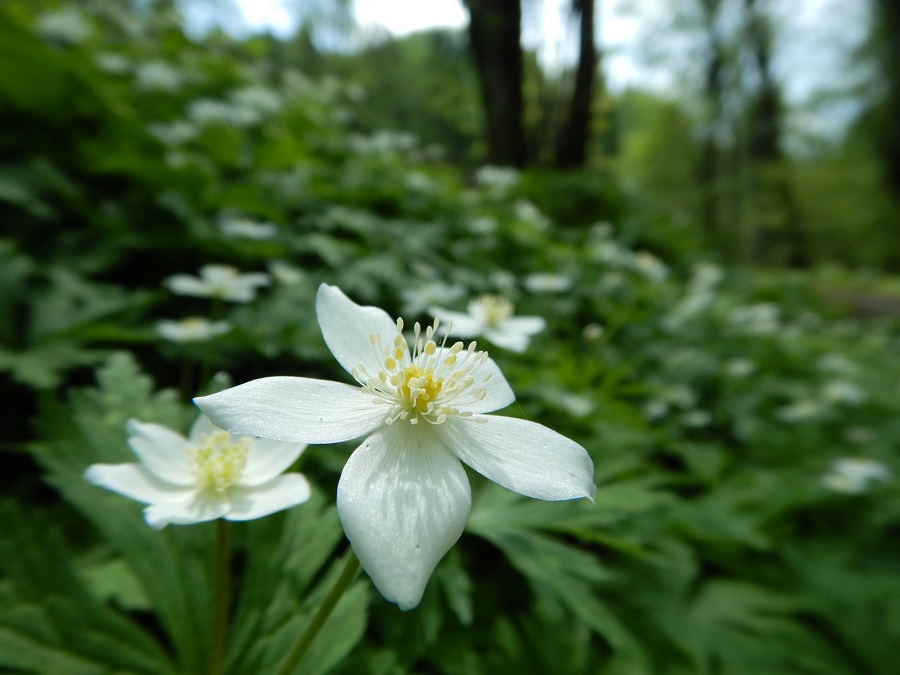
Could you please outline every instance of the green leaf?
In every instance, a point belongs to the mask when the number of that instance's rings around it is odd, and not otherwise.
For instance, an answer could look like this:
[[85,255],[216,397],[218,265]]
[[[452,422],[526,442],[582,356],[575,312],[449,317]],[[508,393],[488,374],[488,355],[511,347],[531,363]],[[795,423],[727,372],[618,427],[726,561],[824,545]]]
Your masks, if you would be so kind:
[[0,665],[12,668],[32,669],[36,672],[95,673],[129,672],[138,673],[174,673],[175,669],[159,644],[124,615],[114,611],[84,589],[72,565],[73,553],[66,549],[55,529],[12,502],[0,502],[0,516],[5,524],[4,537],[0,538],[0,565],[7,582],[0,605]]

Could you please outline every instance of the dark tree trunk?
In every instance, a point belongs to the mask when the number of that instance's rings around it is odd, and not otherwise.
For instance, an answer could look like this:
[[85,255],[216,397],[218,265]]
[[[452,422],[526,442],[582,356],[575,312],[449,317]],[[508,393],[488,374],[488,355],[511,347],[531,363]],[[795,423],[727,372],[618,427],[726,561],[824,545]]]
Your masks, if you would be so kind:
[[587,160],[591,128],[591,112],[594,88],[599,59],[595,41],[595,0],[574,0],[574,10],[580,15],[580,50],[574,88],[568,111],[557,138],[556,155],[556,165],[560,168],[575,168],[584,166]]
[[718,129],[722,123],[724,82],[723,75],[725,61],[724,48],[717,24],[717,20],[721,0],[703,0],[702,5],[707,36],[707,49],[705,69],[704,92],[706,112],[702,134],[700,154],[696,172],[700,190],[700,214],[702,227],[709,243],[714,243],[720,238],[720,189],[721,177],[720,173],[721,151],[718,135]]
[[880,151],[884,164],[885,183],[894,196],[900,200],[900,126],[896,123],[900,115],[900,0],[876,0],[880,29],[879,41],[882,63],[881,74],[887,86],[884,117],[880,132]]
[[810,263],[808,234],[802,228],[801,215],[787,171],[787,165],[781,145],[782,135],[782,113],[779,89],[771,71],[771,27],[759,6],[758,0],[744,0],[747,22],[747,42],[756,68],[759,84],[751,106],[748,152],[754,180],[757,228],[754,239],[754,256],[761,261],[780,262],[797,267],[806,267]]
[[528,157],[523,118],[522,82],[523,78],[522,55],[520,43],[521,11],[519,0],[466,0],[470,15],[469,30],[470,46],[479,81],[484,111],[488,163],[524,167]]

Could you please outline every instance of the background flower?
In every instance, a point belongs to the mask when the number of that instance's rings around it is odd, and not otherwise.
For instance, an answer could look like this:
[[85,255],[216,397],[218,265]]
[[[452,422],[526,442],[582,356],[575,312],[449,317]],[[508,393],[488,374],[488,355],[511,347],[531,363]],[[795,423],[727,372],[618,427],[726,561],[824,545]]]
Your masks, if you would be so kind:
[[542,317],[534,316],[513,316],[514,306],[510,300],[501,296],[486,294],[471,301],[468,306],[468,314],[434,306],[429,309],[440,320],[449,324],[448,329],[452,335],[465,338],[483,336],[496,345],[517,352],[524,352],[528,345],[531,336],[544,330],[546,323]]
[[130,464],[94,464],[85,471],[85,480],[148,505],[144,512],[145,520],[152,527],[159,529],[171,523],[190,524],[221,518],[238,521],[254,519],[303,503],[310,497],[310,485],[300,473],[281,474],[303,453],[306,445],[236,436],[215,426],[202,414],[194,423],[187,438],[164,426],[132,420],[128,423],[128,443],[141,462]]

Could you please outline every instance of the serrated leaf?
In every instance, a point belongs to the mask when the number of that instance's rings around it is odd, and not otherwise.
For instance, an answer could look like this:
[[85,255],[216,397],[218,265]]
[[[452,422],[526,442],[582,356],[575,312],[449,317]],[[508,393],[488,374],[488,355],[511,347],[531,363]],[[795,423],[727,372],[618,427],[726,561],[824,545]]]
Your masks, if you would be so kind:
[[17,668],[33,668],[37,672],[105,673],[109,672],[172,673],[174,669],[158,643],[124,616],[102,604],[83,589],[70,561],[74,558],[52,528],[35,522],[34,516],[27,520],[23,511],[13,503],[1,503],[0,516],[6,524],[4,536],[0,541],[0,564],[9,584],[0,613],[0,665]]

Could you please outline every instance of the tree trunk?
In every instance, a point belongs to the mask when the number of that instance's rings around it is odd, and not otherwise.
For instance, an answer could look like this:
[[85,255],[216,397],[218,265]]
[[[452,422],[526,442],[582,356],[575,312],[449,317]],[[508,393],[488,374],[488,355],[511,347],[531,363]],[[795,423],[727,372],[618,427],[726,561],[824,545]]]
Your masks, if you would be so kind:
[[470,15],[469,29],[470,47],[478,76],[483,104],[488,163],[520,167],[526,164],[528,157],[523,118],[522,82],[523,78],[522,56],[520,43],[521,11],[519,0],[466,0]]
[[595,41],[595,0],[573,0],[573,7],[580,17],[580,50],[574,88],[568,111],[557,138],[556,155],[556,165],[560,168],[575,168],[584,166],[587,160],[591,131],[591,113],[594,87],[599,59]]
[[700,212],[701,224],[708,242],[714,244],[720,239],[720,192],[721,174],[720,170],[721,150],[718,138],[718,129],[722,123],[724,82],[723,75],[725,60],[723,41],[717,26],[717,21],[721,0],[704,0],[702,3],[704,26],[707,36],[707,48],[705,68],[704,93],[706,113],[701,138],[700,156],[696,170],[696,174],[700,190]]
[[887,86],[885,105],[885,112],[879,135],[880,145],[879,149],[884,165],[885,184],[894,196],[900,200],[900,127],[896,122],[900,114],[900,38],[900,0],[876,0],[880,28],[879,43],[882,62],[881,74]]
[[787,170],[787,163],[781,146],[782,134],[782,121],[780,93],[771,72],[771,26],[760,8],[757,0],[744,0],[747,19],[747,42],[756,67],[759,84],[751,108],[748,149],[755,194],[755,218],[758,224],[754,239],[754,255],[758,260],[780,262],[796,267],[804,267],[810,263],[808,234],[802,229],[801,216]]

